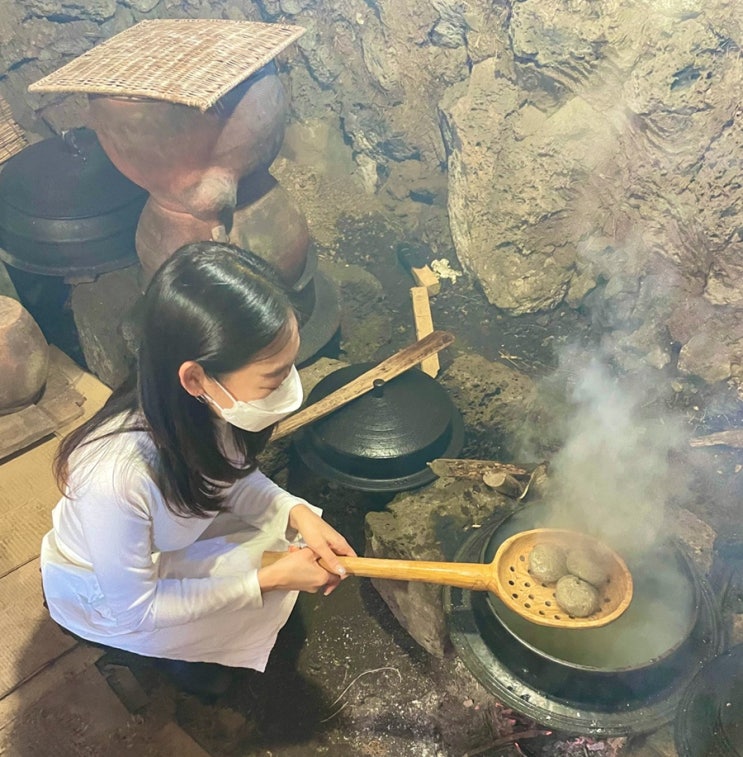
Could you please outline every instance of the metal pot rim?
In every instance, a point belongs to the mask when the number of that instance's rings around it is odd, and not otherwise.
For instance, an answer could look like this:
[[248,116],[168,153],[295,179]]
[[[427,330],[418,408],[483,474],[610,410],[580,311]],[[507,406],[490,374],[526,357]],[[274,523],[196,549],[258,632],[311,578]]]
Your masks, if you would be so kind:
[[[578,663],[553,655],[520,636],[499,613],[498,609],[491,600],[487,603],[496,621],[519,643],[535,654],[555,664],[580,672],[610,674],[630,673],[643,670],[666,659],[674,654],[686,644],[698,621],[700,609],[700,596],[699,585],[691,561],[677,541],[668,540],[662,544],[671,549],[674,557],[678,559],[684,576],[688,581],[693,594],[693,603],[688,621],[683,632],[676,643],[669,647],[661,654],[640,663],[616,667],[602,667]],[[481,547],[478,559],[483,562],[488,560],[488,551],[492,551],[492,543],[496,534],[515,514],[524,508],[520,508],[511,512],[493,527],[490,537]],[[566,634],[574,631],[565,631]]]

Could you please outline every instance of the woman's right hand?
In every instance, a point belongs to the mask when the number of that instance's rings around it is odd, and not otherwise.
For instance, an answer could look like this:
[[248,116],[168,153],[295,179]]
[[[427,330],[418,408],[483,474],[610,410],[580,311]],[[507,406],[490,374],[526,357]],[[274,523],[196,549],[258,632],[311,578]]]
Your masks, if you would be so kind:
[[283,557],[270,565],[260,568],[258,572],[258,581],[263,592],[275,590],[296,590],[314,593],[324,588],[327,595],[337,581],[337,577],[325,570],[319,563],[317,554],[310,548],[292,549]]

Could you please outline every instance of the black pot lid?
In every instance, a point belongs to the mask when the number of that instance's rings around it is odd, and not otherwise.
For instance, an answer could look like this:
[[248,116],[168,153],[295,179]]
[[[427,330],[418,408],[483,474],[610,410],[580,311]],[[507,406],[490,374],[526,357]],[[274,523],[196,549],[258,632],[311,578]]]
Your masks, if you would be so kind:
[[103,150],[94,131],[86,128],[77,128],[27,147],[7,161],[0,175],[0,202],[30,216],[46,219],[76,219],[102,216],[146,196],[145,190],[127,179],[112,163]]
[[[463,445],[464,427],[460,413],[453,405],[446,390],[435,380],[417,369],[413,369],[376,388],[322,419],[299,431],[294,442],[297,452],[308,468],[321,475],[362,491],[402,491],[427,484],[437,478],[426,464],[438,457],[456,457]],[[375,364],[365,363],[342,368],[321,380],[309,395],[307,405],[312,404],[369,370]]]
[[743,757],[743,644],[739,644],[705,664],[688,686],[681,700],[675,723],[675,737],[676,747],[681,757]]

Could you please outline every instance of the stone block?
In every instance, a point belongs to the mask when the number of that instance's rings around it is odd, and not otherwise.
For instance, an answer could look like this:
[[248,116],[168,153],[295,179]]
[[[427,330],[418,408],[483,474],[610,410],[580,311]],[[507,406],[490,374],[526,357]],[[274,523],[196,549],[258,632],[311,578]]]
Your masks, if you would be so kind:
[[[384,512],[369,512],[365,518],[366,541],[366,557],[444,561],[451,561],[457,550],[466,539],[472,527],[480,524],[499,509],[512,506],[513,500],[491,491],[482,483],[451,479],[438,479],[434,484],[421,490],[398,495]],[[441,586],[431,584],[385,580],[372,580],[373,584],[400,624],[427,651],[438,658],[444,656],[450,648]]]
[[72,289],[71,304],[82,350],[88,367],[103,383],[112,388],[118,386],[127,375],[134,360],[133,351],[127,342],[126,333],[129,329],[134,307],[140,299],[139,266],[132,266],[99,276],[94,282],[74,285]]

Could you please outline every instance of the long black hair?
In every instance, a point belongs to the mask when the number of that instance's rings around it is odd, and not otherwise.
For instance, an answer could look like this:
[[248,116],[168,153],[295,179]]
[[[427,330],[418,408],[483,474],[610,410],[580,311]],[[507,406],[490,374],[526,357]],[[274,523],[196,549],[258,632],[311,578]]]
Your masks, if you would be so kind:
[[[204,517],[220,510],[223,489],[256,468],[256,457],[269,440],[273,427],[254,433],[229,426],[242,461],[236,464],[226,457],[218,441],[213,412],[181,387],[178,370],[185,361],[196,361],[208,376],[216,378],[246,366],[275,342],[283,348],[282,335],[289,339],[292,309],[288,295],[272,266],[258,256],[232,245],[214,242],[197,242],[183,246],[164,262],[149,284],[142,303],[141,334],[135,371],[111,396],[105,405],[90,419],[63,439],[55,460],[55,472],[60,489],[66,489],[71,453],[85,444],[123,432],[144,431],[150,434],[157,452],[153,475],[170,508],[178,514]],[[125,419],[113,429],[101,429],[110,419],[121,415]]]

